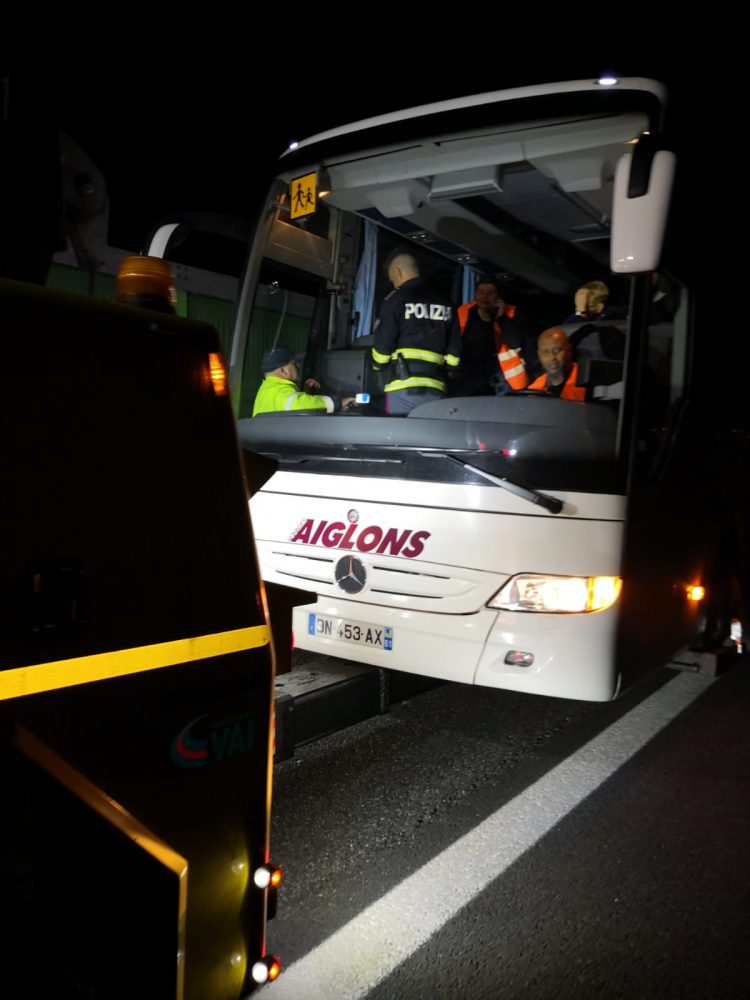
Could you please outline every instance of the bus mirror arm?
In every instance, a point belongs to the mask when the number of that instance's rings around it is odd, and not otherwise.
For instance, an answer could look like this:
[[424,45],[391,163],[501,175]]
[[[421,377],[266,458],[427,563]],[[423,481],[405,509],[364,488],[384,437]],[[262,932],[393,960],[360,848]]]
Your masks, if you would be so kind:
[[521,485],[505,477],[497,477],[449,453],[440,453],[446,458],[460,465],[501,488],[534,504],[541,506],[550,513],[557,514],[563,510],[563,502],[558,499]]

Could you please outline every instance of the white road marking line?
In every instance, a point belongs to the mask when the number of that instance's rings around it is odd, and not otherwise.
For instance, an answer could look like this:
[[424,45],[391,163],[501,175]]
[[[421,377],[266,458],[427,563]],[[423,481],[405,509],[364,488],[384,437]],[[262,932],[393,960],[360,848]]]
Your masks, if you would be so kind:
[[714,679],[688,674],[680,674],[569,757],[369,907],[286,970],[273,985],[269,1000],[353,1000],[364,997],[492,882],[619,769],[708,688]]

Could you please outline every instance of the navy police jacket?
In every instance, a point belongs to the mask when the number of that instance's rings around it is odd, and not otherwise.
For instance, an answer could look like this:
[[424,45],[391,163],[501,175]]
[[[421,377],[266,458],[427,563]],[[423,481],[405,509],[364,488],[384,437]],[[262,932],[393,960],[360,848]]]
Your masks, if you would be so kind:
[[445,391],[444,369],[458,366],[461,342],[460,330],[454,309],[450,301],[430,287],[420,276],[410,279],[394,290],[384,300],[372,350],[373,366],[376,370],[386,369],[385,391],[422,387]]

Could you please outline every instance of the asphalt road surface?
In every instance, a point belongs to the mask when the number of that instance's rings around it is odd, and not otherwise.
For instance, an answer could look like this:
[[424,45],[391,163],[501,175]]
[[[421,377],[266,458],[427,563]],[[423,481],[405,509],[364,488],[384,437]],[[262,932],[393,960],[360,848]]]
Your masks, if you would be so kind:
[[269,926],[269,948],[280,956],[285,971],[263,990],[271,1000],[334,1000],[364,996],[376,1000],[480,1000],[707,998],[746,998],[750,992],[750,670],[746,659],[716,679],[667,669],[618,701],[603,706],[446,684],[393,707],[391,711],[296,750],[292,759],[276,764],[272,845],[285,870],[277,917]]

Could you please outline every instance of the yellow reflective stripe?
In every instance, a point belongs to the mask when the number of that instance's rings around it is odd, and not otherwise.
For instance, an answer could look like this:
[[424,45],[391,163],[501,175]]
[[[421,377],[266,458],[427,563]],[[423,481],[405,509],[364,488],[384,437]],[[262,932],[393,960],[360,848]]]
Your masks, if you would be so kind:
[[414,348],[410,348],[404,347],[397,350],[393,355],[394,361],[400,355],[407,359],[421,360],[440,365],[444,364],[444,356],[435,352]]
[[445,363],[449,366],[453,367],[458,366],[459,362],[459,357],[452,355],[445,355]]
[[299,392],[293,392],[287,399],[285,403],[284,410],[289,411],[292,409],[294,401],[300,394]]
[[391,361],[391,355],[380,354],[373,346],[372,351],[373,360],[380,364],[385,364]]
[[15,668],[0,671],[0,700],[27,695],[93,681],[112,678],[243,651],[269,644],[269,633],[266,624],[174,641]]
[[388,392],[400,389],[418,387],[422,387],[433,388],[439,391],[445,391],[445,384],[438,380],[425,377],[416,376],[406,379],[393,381],[384,387],[384,391]]

